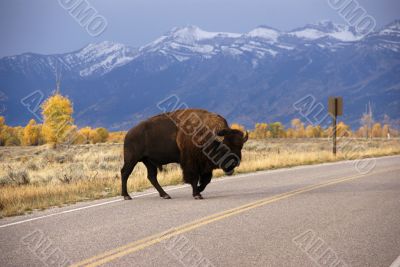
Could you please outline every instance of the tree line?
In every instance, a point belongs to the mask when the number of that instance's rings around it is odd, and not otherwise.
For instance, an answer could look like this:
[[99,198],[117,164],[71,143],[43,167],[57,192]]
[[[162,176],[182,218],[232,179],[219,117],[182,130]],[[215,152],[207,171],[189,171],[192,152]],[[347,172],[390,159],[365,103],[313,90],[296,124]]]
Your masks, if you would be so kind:
[[[332,126],[324,128],[318,125],[305,125],[300,119],[296,118],[291,120],[291,127],[287,128],[280,122],[266,123],[257,123],[254,125],[254,129],[249,131],[249,137],[252,139],[277,138],[325,138],[333,136],[333,130]],[[352,131],[350,127],[342,121],[337,124],[337,136],[340,137],[373,138],[387,138],[399,136],[399,131],[393,128],[388,124],[383,125],[379,122],[373,123],[371,128],[366,125],[361,126],[357,131]],[[244,131],[245,127],[234,122],[230,127]]]
[[92,144],[105,142],[110,138],[110,134],[106,128],[97,128],[85,127],[80,129],[75,125],[72,117],[73,111],[72,103],[68,97],[63,96],[59,93],[55,93],[43,102],[41,106],[41,114],[44,122],[38,123],[32,118],[25,127],[20,126],[12,127],[7,125],[4,117],[0,115],[0,146],[20,146],[18,145],[35,146],[45,144]]
[[[0,146],[17,146],[21,145],[30,146],[35,146],[45,144],[92,144],[108,142],[119,143],[123,141],[126,132],[109,132],[105,127],[98,128],[84,127],[79,129],[74,123],[73,116],[73,106],[71,100],[57,92],[43,102],[41,106],[42,123],[38,123],[32,118],[25,127],[20,126],[12,127],[7,125],[4,117],[0,115]],[[291,121],[291,127],[287,128],[280,122],[266,123],[256,123],[253,130],[250,130],[249,135],[250,139],[279,138],[320,138],[332,136],[333,127],[322,128],[321,126],[305,125],[300,119],[296,118]],[[340,137],[354,137],[387,138],[399,136],[399,132],[391,128],[389,124],[373,123],[364,117],[360,120],[365,123],[357,131],[353,132],[350,127],[343,122],[339,122],[337,126],[337,135]],[[245,127],[239,124],[235,123],[230,127],[244,131]]]

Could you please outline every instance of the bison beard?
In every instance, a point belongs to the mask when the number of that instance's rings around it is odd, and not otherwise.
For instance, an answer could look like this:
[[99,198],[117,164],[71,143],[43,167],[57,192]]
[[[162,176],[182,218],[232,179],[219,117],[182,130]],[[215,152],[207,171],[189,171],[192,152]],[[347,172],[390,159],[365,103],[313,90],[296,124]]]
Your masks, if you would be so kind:
[[122,196],[126,199],[131,199],[127,191],[127,181],[135,166],[139,162],[143,162],[147,169],[147,177],[159,193],[160,197],[170,200],[170,197],[157,182],[157,170],[167,163],[180,163],[183,174],[183,180],[191,185],[193,190],[193,198],[202,199],[201,193],[211,181],[213,169],[222,168],[229,176],[240,163],[242,146],[247,141],[248,135],[244,135],[241,131],[230,129],[225,119],[221,115],[198,109],[185,109],[158,115],[142,122],[128,131],[124,143],[124,165],[121,170]]

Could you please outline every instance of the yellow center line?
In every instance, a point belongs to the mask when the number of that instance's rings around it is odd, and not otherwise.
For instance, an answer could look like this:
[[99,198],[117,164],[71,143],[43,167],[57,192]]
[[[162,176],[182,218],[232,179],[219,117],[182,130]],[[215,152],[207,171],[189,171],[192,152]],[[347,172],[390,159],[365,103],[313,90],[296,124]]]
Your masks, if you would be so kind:
[[332,180],[318,184],[304,187],[294,190],[256,201],[214,214],[168,230],[127,244],[123,246],[113,249],[95,256],[74,264],[72,266],[76,267],[81,266],[98,266],[107,263],[116,259],[132,253],[138,251],[172,237],[192,230],[200,227],[244,212],[259,207],[300,194],[321,188],[360,178],[369,176],[373,174],[385,173],[390,170],[384,170],[386,171],[355,175],[339,179]]

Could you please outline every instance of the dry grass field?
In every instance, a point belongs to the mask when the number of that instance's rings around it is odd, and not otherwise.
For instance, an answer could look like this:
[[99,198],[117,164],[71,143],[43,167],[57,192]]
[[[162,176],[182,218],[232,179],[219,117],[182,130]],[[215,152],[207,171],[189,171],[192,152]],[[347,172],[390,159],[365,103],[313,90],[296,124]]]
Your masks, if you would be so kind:
[[[120,169],[122,165],[122,144],[98,144],[96,145],[79,145],[54,149],[45,146],[33,147],[0,147],[0,217],[17,215],[54,206],[59,206],[84,200],[95,199],[119,195],[120,191]],[[331,153],[331,140],[322,139],[277,139],[249,140],[244,147],[242,163],[235,173],[241,173],[307,164],[311,164],[348,159],[358,159],[366,157],[400,154],[400,139],[394,139],[389,140],[383,139],[366,140],[362,139],[343,139],[338,142],[339,152],[335,158]],[[143,164],[139,163],[130,178],[128,183],[129,191],[141,191],[151,186],[146,177],[146,170]],[[179,166],[175,164],[170,164],[158,175],[161,185],[169,185],[178,184],[182,182]],[[215,171],[214,175],[218,177],[224,174],[220,171]]]

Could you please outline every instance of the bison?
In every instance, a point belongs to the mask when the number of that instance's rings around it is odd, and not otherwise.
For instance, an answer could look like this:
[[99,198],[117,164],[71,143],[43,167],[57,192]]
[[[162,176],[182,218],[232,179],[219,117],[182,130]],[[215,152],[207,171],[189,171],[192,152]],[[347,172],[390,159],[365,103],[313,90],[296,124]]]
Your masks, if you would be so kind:
[[160,197],[167,199],[171,198],[157,182],[157,171],[162,169],[162,165],[170,163],[179,163],[182,169],[184,182],[191,184],[194,199],[202,199],[201,193],[211,180],[213,169],[221,168],[227,175],[231,175],[236,167],[240,164],[242,147],[248,138],[248,134],[229,127],[226,120],[220,115],[199,109],[185,109],[164,113],[147,119],[128,131],[124,141],[124,164],[121,170],[122,194],[125,200],[131,199],[127,191],[127,181],[137,163],[141,162],[146,166],[148,178],[159,193]]

